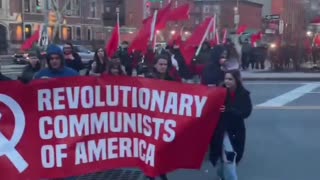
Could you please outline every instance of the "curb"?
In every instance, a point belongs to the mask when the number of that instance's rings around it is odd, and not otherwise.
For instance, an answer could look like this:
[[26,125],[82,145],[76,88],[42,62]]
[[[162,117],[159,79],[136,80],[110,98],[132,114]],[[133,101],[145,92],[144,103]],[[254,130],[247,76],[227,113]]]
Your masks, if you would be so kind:
[[276,78],[270,77],[243,77],[242,79],[245,81],[319,81],[320,83],[320,77],[274,77]]

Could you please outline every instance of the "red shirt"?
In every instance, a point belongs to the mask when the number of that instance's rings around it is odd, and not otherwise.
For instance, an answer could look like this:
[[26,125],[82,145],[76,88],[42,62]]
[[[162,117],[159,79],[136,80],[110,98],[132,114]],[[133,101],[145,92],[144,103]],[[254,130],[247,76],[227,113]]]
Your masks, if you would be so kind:
[[236,97],[236,93],[235,92],[231,92],[230,94],[230,98],[232,102],[234,102]]

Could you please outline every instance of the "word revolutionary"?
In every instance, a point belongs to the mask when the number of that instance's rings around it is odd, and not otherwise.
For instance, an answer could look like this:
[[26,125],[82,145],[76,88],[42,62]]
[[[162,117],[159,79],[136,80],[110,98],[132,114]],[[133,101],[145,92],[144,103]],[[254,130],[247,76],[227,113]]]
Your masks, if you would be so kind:
[[87,109],[103,107],[128,108],[141,108],[142,110],[153,111],[158,111],[161,113],[192,117],[201,117],[202,111],[208,99],[206,96],[200,96],[175,92],[162,91],[153,89],[133,87],[127,86],[107,85],[105,86],[94,86],[72,87],[64,87],[49,89],[42,89],[38,90],[38,111],[42,112],[45,111],[64,110],[69,109],[78,109],[80,108]]

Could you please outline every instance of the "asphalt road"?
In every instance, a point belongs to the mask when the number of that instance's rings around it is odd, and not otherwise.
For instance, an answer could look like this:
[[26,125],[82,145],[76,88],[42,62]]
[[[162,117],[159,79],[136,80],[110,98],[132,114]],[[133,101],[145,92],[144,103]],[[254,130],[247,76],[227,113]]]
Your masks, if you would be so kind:
[[[255,82],[245,82],[246,87],[250,90],[255,109],[251,117],[246,120],[247,128],[247,138],[245,155],[243,160],[238,167],[239,180],[289,180],[318,179],[318,174],[320,158],[318,154],[320,151],[320,144],[318,140],[320,136],[320,83],[310,82],[271,82],[255,81]],[[213,180],[217,179],[215,170],[206,160],[201,170],[182,170],[169,174],[169,180]],[[131,170],[117,170],[80,177],[77,179],[90,180],[139,180],[144,178],[139,171]],[[5,74],[14,78],[21,72],[21,68],[11,67],[8,66],[1,70]]]

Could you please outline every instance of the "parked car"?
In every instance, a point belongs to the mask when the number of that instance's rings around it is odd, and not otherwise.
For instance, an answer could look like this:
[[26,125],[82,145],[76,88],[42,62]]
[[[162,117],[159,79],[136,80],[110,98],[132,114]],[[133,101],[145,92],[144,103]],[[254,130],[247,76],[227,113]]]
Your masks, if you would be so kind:
[[[85,66],[89,66],[91,61],[94,59],[94,55],[95,53],[88,49],[83,46],[79,45],[73,45],[74,47],[74,51],[78,53],[81,58],[83,63]],[[63,46],[61,45],[58,46],[63,50]]]
[[23,53],[25,54],[21,53],[15,53],[12,57],[13,59],[13,63],[16,64],[26,64],[28,63],[27,59],[28,53]]

